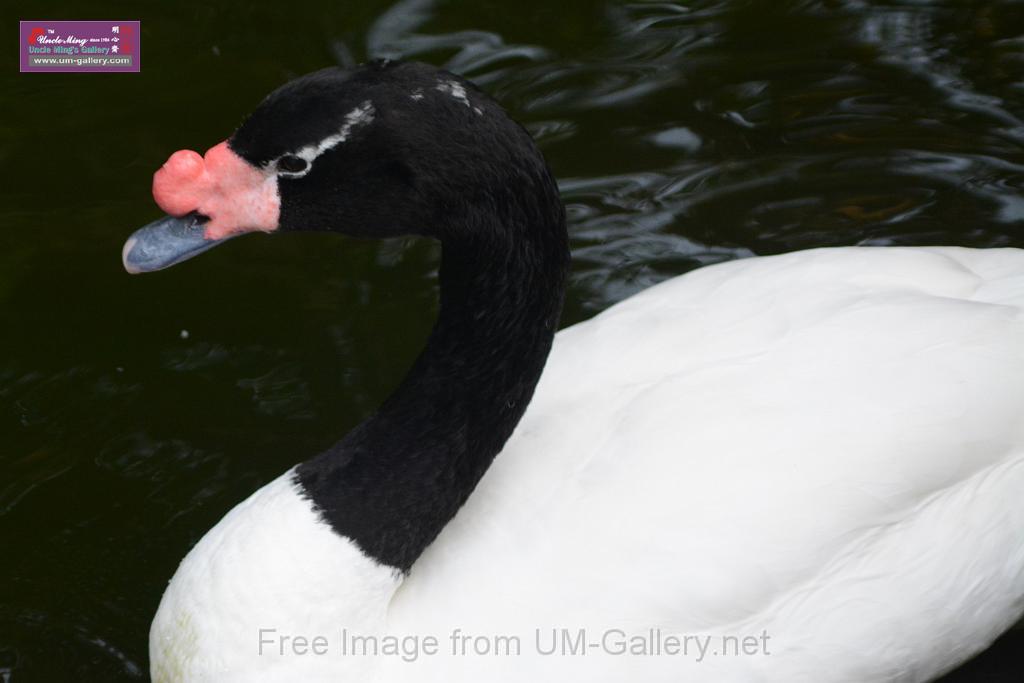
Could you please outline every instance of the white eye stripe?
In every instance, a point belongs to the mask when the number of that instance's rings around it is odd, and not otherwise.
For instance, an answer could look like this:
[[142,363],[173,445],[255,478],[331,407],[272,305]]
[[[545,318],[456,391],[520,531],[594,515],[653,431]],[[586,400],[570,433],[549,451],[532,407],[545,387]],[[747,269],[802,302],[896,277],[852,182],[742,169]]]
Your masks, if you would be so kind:
[[[371,100],[366,100],[347,114],[343,123],[337,132],[328,136],[317,143],[305,146],[296,151],[285,154],[269,163],[269,168],[276,174],[283,177],[295,178],[304,176],[311,170],[313,163],[319,156],[347,140],[356,127],[368,124],[374,120],[375,109]],[[278,168],[278,164],[281,159],[288,156],[298,157],[308,162],[304,170],[296,172],[286,171]]]

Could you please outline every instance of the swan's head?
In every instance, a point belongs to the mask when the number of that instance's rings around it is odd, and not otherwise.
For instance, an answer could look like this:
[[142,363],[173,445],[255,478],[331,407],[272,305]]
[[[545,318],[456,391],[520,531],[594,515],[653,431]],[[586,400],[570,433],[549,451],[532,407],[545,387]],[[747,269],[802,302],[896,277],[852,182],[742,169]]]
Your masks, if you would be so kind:
[[162,269],[196,255],[232,237],[246,233],[303,230],[332,230],[358,236],[385,237],[406,234],[423,234],[443,238],[441,231],[461,229],[460,215],[480,207],[508,201],[513,188],[538,188],[547,196],[553,186],[543,161],[527,132],[510,120],[500,107],[458,76],[423,64],[378,62],[350,70],[329,68],[289,82],[269,95],[230,137],[202,154],[189,150],[176,151],[153,177],[153,199],[169,215],[133,233],[123,249],[124,268],[133,273]]

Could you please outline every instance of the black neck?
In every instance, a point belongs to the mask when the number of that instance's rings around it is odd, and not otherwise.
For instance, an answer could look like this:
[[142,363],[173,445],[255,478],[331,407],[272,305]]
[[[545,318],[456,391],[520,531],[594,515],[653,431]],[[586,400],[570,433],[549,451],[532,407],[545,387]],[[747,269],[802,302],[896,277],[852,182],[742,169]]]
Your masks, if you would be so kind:
[[561,309],[568,263],[567,239],[563,211],[553,185],[538,206],[512,211],[495,211],[463,217],[442,236],[443,254],[440,275],[440,314],[427,344],[401,385],[375,413],[329,450],[299,466],[298,481],[326,519],[337,532],[354,540],[370,557],[406,572],[462,506],[516,426],[532,396],[549,351]]

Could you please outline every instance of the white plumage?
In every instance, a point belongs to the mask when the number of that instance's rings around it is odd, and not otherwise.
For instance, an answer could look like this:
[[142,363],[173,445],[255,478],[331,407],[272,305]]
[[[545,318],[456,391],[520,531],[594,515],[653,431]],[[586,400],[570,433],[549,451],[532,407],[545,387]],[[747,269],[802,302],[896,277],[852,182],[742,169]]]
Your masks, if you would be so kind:
[[[400,584],[385,567],[367,569],[349,547],[311,514],[270,514],[257,492],[209,534],[229,523],[237,539],[228,551],[204,539],[183,562],[153,625],[152,658],[186,680],[223,680],[198,663],[215,651],[224,667],[252,673],[238,680],[483,681],[927,681],[983,648],[1024,611],[1024,251],[946,248],[850,248],[807,251],[707,267],[649,289],[558,335],[533,401],[516,431],[466,504]],[[607,631],[738,637],[767,635],[768,655],[614,655],[597,648],[583,656],[541,656],[535,652],[536,629],[582,629],[599,642]],[[257,628],[289,628],[339,596],[358,603],[315,622],[332,644],[328,655],[257,656]],[[437,635],[441,652],[410,663],[399,658],[340,656],[337,643],[345,627],[364,635]],[[519,656],[450,656],[450,632],[458,627],[465,634],[520,637]],[[174,586],[194,575],[236,576],[242,566],[247,579],[204,594],[200,605]],[[352,569],[313,567],[309,563],[325,556],[352,560]],[[287,508],[309,504],[279,479],[273,495],[296,498]],[[249,642],[224,635],[226,620],[252,632]],[[276,533],[295,561],[273,560]],[[270,668],[303,672],[301,678],[257,674]],[[175,626],[185,620],[191,629],[187,643]],[[299,539],[338,548],[304,548]]]

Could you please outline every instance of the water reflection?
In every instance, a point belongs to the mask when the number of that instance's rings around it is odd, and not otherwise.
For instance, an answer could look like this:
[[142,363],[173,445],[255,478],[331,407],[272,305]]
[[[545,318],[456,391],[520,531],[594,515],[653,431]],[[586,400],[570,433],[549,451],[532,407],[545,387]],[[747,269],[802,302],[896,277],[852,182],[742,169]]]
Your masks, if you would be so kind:
[[[467,75],[497,97],[535,135],[558,176],[570,218],[575,264],[565,323],[582,319],[655,282],[718,261],[816,246],[846,244],[1024,245],[1024,35],[1024,5],[1008,2],[961,3],[846,0],[655,2],[364,1],[247,8],[214,2],[193,10],[159,8],[143,16],[148,67],[135,82],[43,76],[13,80],[3,96],[8,118],[0,129],[0,156],[22,171],[0,188],[0,344],[0,534],[6,551],[0,572],[0,680],[143,680],[146,667],[146,628],[162,589],[184,551],[233,504],[296,460],[328,444],[376,406],[412,360],[433,319],[437,247],[412,240],[381,244],[254,238],[152,278],[127,280],[116,263],[121,241],[131,228],[153,218],[147,175],[174,149],[215,143],[261,95],[287,78],[334,62],[345,65],[371,57],[420,58]],[[65,184],[45,185],[56,157],[85,172]],[[77,102],[74,117],[54,114],[57,100]],[[57,4],[51,14],[73,17],[78,6]],[[121,12],[98,3],[96,15]]]
[[603,41],[587,49],[567,52],[554,44],[507,44],[496,32],[430,30],[449,16],[422,0],[398,3],[370,28],[368,54],[437,60],[488,85],[531,129],[560,173],[576,240],[575,315],[588,315],[654,282],[693,267],[724,259],[821,245],[955,243],[988,246],[1014,244],[1022,221],[1020,146],[1024,125],[1009,106],[1021,102],[1021,87],[1009,69],[1022,65],[1022,42],[1014,27],[1020,11],[991,2],[975,12],[921,3],[785,2],[767,6],[738,3],[647,3],[600,7]]

